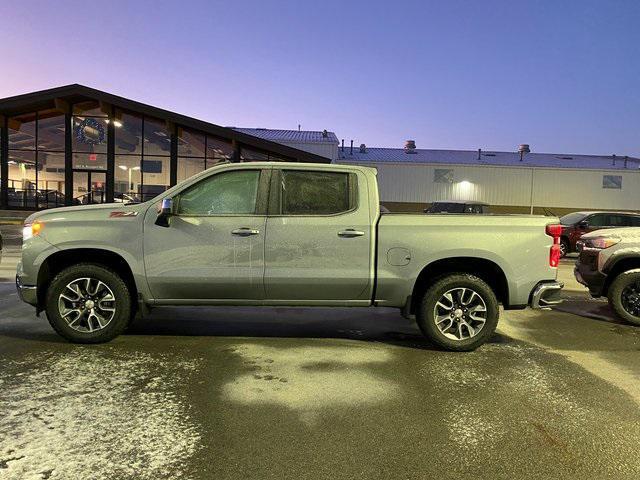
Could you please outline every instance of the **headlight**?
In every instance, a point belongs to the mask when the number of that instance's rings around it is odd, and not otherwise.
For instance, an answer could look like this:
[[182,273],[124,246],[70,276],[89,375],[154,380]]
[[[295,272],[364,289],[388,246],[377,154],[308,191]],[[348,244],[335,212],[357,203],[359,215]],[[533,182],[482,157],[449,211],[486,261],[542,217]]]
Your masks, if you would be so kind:
[[25,223],[23,229],[23,242],[37,235],[41,232],[43,224],[37,221],[32,223]]
[[604,249],[608,248],[620,242],[620,238],[612,236],[608,237],[599,237],[584,239],[582,239],[585,248]]

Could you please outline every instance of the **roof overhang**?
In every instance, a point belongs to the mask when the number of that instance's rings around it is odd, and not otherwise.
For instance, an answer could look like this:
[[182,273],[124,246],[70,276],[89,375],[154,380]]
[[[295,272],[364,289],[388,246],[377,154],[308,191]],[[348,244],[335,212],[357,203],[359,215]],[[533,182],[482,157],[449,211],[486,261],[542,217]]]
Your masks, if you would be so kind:
[[0,99],[0,119],[29,112],[55,107],[64,112],[69,112],[70,105],[77,102],[89,100],[97,100],[105,109],[111,106],[155,117],[177,125],[201,131],[217,137],[233,141],[240,145],[252,148],[259,151],[272,153],[286,158],[304,162],[323,163],[330,163],[331,159],[291,147],[240,132],[231,128],[224,127],[132,100],[78,84],[73,84],[46,90]]

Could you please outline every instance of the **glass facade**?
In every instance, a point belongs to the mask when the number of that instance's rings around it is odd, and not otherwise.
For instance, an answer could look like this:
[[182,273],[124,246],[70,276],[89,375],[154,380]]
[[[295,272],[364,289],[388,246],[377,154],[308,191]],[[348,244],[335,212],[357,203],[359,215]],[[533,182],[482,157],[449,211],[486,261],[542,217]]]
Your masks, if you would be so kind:
[[122,109],[100,101],[88,99],[70,101],[58,98],[54,101],[40,102],[39,109],[19,114],[0,114],[0,208],[34,210],[69,205],[79,205],[114,201],[118,202],[145,201],[163,192],[171,186],[224,161],[296,161],[296,158],[286,158],[259,148],[255,148],[224,138],[225,132],[216,126],[212,132],[202,131],[139,112]]
[[65,117],[62,112],[53,109],[7,118],[7,161],[8,167],[7,190],[7,208],[25,208],[36,209],[63,206],[65,202],[65,163],[64,159]]

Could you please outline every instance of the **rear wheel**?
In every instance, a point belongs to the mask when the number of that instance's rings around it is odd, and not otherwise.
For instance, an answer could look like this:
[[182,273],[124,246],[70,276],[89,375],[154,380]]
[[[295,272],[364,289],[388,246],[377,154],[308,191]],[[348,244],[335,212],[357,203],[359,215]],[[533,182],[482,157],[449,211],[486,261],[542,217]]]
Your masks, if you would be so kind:
[[49,322],[57,333],[68,340],[77,343],[101,343],[109,341],[121,334],[126,328],[130,320],[131,312],[131,299],[127,285],[117,273],[101,265],[86,263],[68,267],[55,276],[47,291],[45,311]]
[[477,277],[469,274],[451,274],[439,280],[426,291],[416,314],[417,322],[423,333],[430,341],[445,349],[455,351],[468,351],[473,350],[487,341],[494,332],[497,326],[499,315],[498,303],[494,292],[484,281]]
[[630,323],[640,326],[640,269],[634,269],[619,274],[614,280],[608,290],[608,297],[609,303],[618,316]]
[[560,253],[561,257],[565,257],[569,252],[570,246],[568,241],[566,238],[562,238],[560,242]]

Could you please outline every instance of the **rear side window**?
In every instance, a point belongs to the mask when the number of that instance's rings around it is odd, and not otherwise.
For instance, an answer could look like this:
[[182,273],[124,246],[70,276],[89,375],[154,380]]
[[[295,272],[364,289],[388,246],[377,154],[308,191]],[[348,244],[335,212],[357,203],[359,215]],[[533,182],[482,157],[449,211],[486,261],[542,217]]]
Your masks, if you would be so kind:
[[608,224],[607,226],[617,227],[621,227],[630,226],[629,219],[629,217],[623,215],[619,215],[611,214],[608,217]]
[[282,215],[323,215],[336,214],[348,211],[355,207],[355,198],[356,180],[355,175],[349,173],[296,170],[281,170],[279,197],[279,210]]
[[604,214],[595,214],[597,215],[593,215],[587,219],[588,223],[590,227],[594,227],[609,226],[608,223],[608,216]]
[[177,210],[177,215],[218,215],[223,214],[250,215],[255,214],[260,174],[260,170],[240,170],[213,175],[190,187],[179,195]]
[[628,226],[639,227],[640,227],[640,217],[636,216],[631,216],[627,217]]

